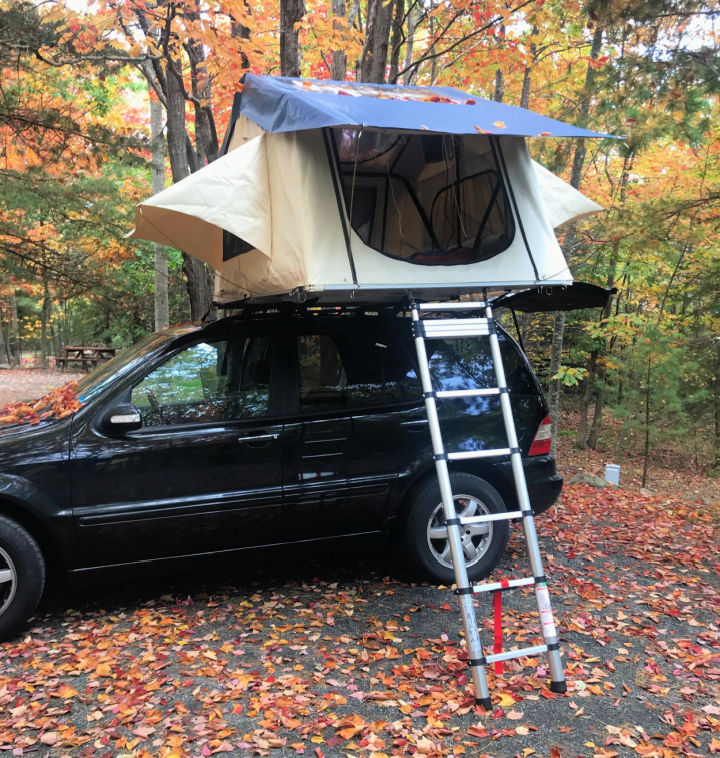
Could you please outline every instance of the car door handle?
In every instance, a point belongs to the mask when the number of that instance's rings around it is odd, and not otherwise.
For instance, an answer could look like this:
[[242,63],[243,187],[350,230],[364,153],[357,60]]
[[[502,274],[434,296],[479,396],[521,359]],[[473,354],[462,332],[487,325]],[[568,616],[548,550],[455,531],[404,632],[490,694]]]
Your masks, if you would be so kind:
[[275,440],[279,439],[279,434],[275,433],[265,433],[267,434],[262,434],[243,436],[239,437],[238,440],[239,443],[253,442]]
[[404,427],[408,427],[413,430],[419,429],[428,424],[428,419],[417,419],[403,422],[402,421],[400,425]]

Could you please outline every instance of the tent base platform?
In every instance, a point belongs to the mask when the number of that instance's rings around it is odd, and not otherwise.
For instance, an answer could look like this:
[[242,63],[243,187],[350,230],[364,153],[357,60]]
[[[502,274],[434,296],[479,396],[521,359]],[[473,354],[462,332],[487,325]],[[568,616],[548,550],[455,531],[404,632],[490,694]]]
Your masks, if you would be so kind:
[[215,304],[221,308],[233,308],[252,303],[268,303],[279,302],[302,303],[310,301],[326,304],[379,303],[392,303],[411,295],[416,299],[441,301],[457,299],[461,296],[486,291],[494,293],[505,292],[532,287],[566,287],[571,283],[566,280],[551,280],[540,282],[532,279],[525,282],[472,282],[461,284],[438,285],[437,283],[423,285],[395,283],[384,285],[361,286],[333,285],[318,287],[299,287],[289,291],[258,295],[248,295],[244,298],[216,299]]

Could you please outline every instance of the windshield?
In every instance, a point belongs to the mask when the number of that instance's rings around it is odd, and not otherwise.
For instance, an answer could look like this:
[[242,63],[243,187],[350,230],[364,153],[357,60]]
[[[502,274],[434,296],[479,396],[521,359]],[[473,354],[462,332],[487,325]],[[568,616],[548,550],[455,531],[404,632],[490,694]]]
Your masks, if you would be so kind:
[[115,381],[118,376],[126,373],[142,362],[148,354],[154,351],[163,344],[185,333],[196,330],[197,326],[187,327],[188,326],[169,329],[149,335],[117,355],[78,381],[77,390],[78,399],[82,404],[86,403]]

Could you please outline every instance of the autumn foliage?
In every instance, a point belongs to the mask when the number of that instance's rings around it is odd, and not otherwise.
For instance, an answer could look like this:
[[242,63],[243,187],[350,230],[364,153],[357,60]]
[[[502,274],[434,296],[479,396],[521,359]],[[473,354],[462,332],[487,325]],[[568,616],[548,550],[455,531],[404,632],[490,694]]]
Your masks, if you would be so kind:
[[76,393],[77,382],[69,382],[48,393],[37,401],[23,401],[7,404],[0,409],[0,425],[25,423],[34,425],[45,419],[52,418],[61,419],[71,415],[83,406]]
[[[365,555],[346,550],[316,560],[276,560],[233,568],[230,582],[225,569],[204,577],[138,583],[105,591],[41,614],[24,639],[0,645],[0,749],[83,757],[184,758],[217,755],[383,758],[387,756],[525,758],[696,758],[720,751],[720,671],[718,506],[667,496],[644,496],[625,489],[568,486],[559,505],[537,519],[561,640],[569,694],[559,697],[548,690],[546,658],[528,657],[508,662],[501,677],[488,670],[494,710],[485,714],[474,707],[456,600],[451,590],[414,583],[384,550]],[[505,593],[503,627],[504,646],[534,644],[541,636],[531,588]],[[521,535],[513,533],[501,573],[516,577],[527,568]],[[478,605],[483,643],[492,644],[492,606],[489,600]]]
[[[110,0],[81,5],[63,0],[34,5],[0,0],[0,56],[4,98],[0,98],[0,147],[6,201],[0,215],[0,362],[18,362],[24,345],[39,346],[45,358],[62,343],[126,345],[153,328],[153,257],[148,245],[127,243],[122,237],[132,226],[132,205],[150,192],[148,92],[163,105],[168,149],[167,174],[175,182],[217,157],[235,93],[245,72],[277,74],[293,69],[310,78],[454,86],[478,97],[500,100],[623,138],[621,142],[538,139],[530,145],[535,157],[603,205],[608,211],[561,234],[574,276],[620,290],[605,312],[568,316],[564,354],[547,368],[552,341],[547,316],[522,320],[523,339],[544,383],[563,389],[565,407],[580,406],[577,445],[595,448],[606,435],[602,412],[623,426],[615,450],[644,443],[649,453],[667,433],[699,446],[698,466],[720,466],[720,350],[718,346],[718,226],[720,199],[716,8],[697,0],[591,4],[553,1],[418,3],[407,0],[344,2],[282,0],[276,7],[237,0],[148,3]],[[213,275],[176,252],[170,266],[170,322],[201,318],[208,310]],[[185,293],[181,266],[189,282]],[[33,291],[24,297],[21,283]]]

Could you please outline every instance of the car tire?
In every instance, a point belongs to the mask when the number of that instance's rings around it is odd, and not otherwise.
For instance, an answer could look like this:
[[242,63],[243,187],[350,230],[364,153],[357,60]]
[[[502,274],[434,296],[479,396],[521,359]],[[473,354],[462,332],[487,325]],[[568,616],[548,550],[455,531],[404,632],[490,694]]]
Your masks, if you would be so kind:
[[[412,497],[407,519],[405,533],[406,546],[412,561],[427,578],[443,584],[454,583],[455,577],[446,533],[445,521],[438,482],[433,476],[418,488]],[[480,579],[489,575],[503,556],[509,536],[509,525],[507,519],[462,527],[461,534],[468,576],[471,581]],[[458,517],[506,512],[505,504],[497,491],[488,482],[474,475],[459,472],[449,475]]]
[[42,553],[35,539],[21,526],[8,518],[0,516],[0,640],[8,639],[22,629],[36,608],[42,594],[45,582],[45,564]]

